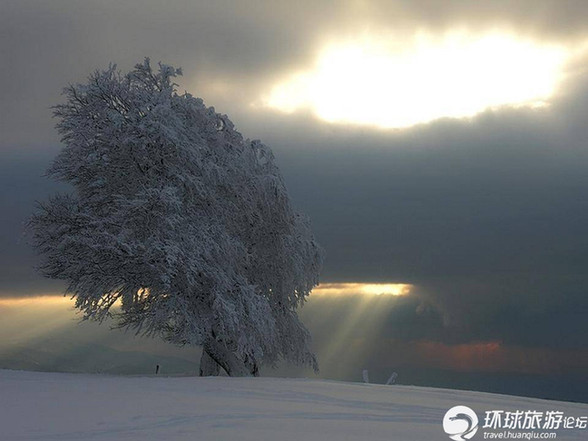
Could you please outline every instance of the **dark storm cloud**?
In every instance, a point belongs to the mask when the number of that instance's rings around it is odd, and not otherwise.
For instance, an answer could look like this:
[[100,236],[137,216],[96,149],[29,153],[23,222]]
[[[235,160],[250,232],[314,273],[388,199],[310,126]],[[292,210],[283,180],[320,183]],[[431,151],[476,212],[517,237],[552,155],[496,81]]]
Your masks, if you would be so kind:
[[251,84],[253,77],[258,81],[272,74],[274,69],[284,69],[290,63],[299,62],[302,52],[307,51],[314,26],[301,27],[302,18],[283,10],[269,8],[267,4],[256,2],[250,4],[230,2],[170,2],[165,7],[159,2],[85,2],[65,1],[45,2],[7,1],[2,4],[0,50],[5,68],[0,73],[3,96],[1,109],[2,149],[15,144],[35,145],[58,141],[52,129],[49,107],[58,102],[61,89],[69,83],[83,81],[92,70],[107,67],[110,62],[118,63],[122,69],[127,69],[146,56],[183,67],[190,76],[184,80],[190,84],[208,79],[230,79],[236,91],[244,83]]
[[[295,202],[311,215],[318,238],[328,253],[323,279],[327,281],[403,282],[416,284],[421,298],[442,318],[429,323],[424,338],[455,344],[471,341],[502,341],[507,344],[561,347],[584,347],[588,324],[583,318],[588,312],[585,269],[588,265],[588,175],[584,172],[588,161],[587,144],[588,94],[586,77],[578,73],[549,109],[530,110],[516,109],[488,112],[468,121],[443,121],[403,131],[378,131],[313,125],[307,120],[281,124],[279,132],[268,127],[264,136],[274,147]],[[413,320],[410,332],[420,333],[419,321]],[[390,329],[381,335],[403,335],[399,329]],[[399,320],[390,314],[391,326]]]
[[247,107],[278,76],[311,63],[319,43],[338,34],[344,37],[367,29],[409,31],[419,28],[442,31],[458,25],[476,29],[500,26],[537,38],[577,45],[587,32],[588,3],[582,1],[462,2],[443,1],[283,3],[273,2],[127,2],[4,2],[0,15],[0,49],[5,68],[0,71],[1,96],[0,133],[2,204],[0,274],[0,296],[59,290],[62,285],[50,285],[32,273],[33,255],[22,239],[22,225],[37,201],[60,188],[40,177],[59,147],[49,107],[60,101],[59,92],[67,83],[83,81],[89,72],[115,61],[125,70],[146,55],[185,68],[181,85],[227,114],[248,137],[260,137],[274,148],[295,204],[311,216],[318,240],[328,251],[323,280],[415,283],[419,297],[396,304],[382,320],[381,333],[407,339],[434,339],[449,343],[498,339],[512,344],[585,346],[588,278],[584,273],[588,263],[588,176],[585,171],[588,158],[588,83],[585,60],[577,60],[558,101],[550,109],[490,111],[468,121],[442,121],[397,132],[329,125],[304,115],[282,115]]
[[0,251],[0,298],[18,295],[52,294],[63,290],[62,284],[42,279],[33,269],[37,261],[35,253],[27,244],[28,239],[25,235],[25,228],[27,220],[35,207],[35,202],[47,198],[51,193],[67,191],[67,186],[48,180],[44,175],[51,157],[47,155],[38,155],[33,158],[16,154],[11,156],[5,155],[0,162]]
[[504,1],[482,2],[460,1],[322,1],[281,2],[183,1],[157,2],[109,1],[91,2],[61,1],[43,2],[7,0],[2,3],[0,18],[0,52],[5,68],[0,71],[2,98],[0,125],[2,136],[0,147],[4,150],[14,145],[36,145],[57,141],[50,118],[49,106],[59,101],[59,92],[66,83],[81,81],[94,69],[106,67],[109,62],[116,62],[125,70],[145,56],[183,67],[186,73],[182,86],[224,108],[229,114],[243,110],[279,76],[312,63],[318,49],[327,39],[352,37],[363,31],[409,33],[419,29],[442,32],[456,26],[480,30],[486,28],[505,27],[530,37],[564,41],[575,46],[586,33],[585,23],[588,16],[588,3],[581,1]]

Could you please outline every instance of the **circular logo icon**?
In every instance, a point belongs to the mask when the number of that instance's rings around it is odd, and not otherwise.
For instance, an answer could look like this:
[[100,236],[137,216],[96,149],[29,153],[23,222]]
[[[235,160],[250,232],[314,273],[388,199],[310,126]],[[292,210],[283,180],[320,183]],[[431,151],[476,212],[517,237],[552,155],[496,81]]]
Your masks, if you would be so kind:
[[478,418],[475,412],[470,407],[459,405],[448,410],[443,419],[443,428],[447,435],[454,441],[463,441],[471,439],[474,436],[478,429]]

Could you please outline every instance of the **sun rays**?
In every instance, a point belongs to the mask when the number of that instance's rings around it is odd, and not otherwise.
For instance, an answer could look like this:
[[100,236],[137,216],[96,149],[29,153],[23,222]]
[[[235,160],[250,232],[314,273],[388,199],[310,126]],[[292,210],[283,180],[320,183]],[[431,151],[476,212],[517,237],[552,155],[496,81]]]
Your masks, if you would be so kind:
[[413,286],[409,284],[397,283],[325,283],[321,284],[313,290],[313,295],[381,295],[402,296],[410,293],[413,288]]

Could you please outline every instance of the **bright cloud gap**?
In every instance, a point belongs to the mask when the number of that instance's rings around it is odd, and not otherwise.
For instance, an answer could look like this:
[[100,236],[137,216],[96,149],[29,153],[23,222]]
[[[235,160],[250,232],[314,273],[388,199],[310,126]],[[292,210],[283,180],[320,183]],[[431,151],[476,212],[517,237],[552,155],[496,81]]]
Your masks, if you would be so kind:
[[370,125],[385,128],[403,128],[444,118],[468,118],[486,110],[505,106],[520,107],[541,107],[547,105],[563,78],[563,69],[570,56],[570,51],[561,46],[538,43],[512,35],[497,33],[477,36],[463,33],[454,33],[440,37],[417,35],[407,40],[400,40],[396,37],[367,38],[327,45],[319,54],[314,65],[309,69],[297,72],[277,83],[263,100],[264,105],[287,113],[307,109],[323,120],[334,123]]
[[385,295],[400,296],[409,294],[413,287],[409,284],[402,284],[396,283],[392,284],[376,283],[322,283],[312,291],[312,295]]

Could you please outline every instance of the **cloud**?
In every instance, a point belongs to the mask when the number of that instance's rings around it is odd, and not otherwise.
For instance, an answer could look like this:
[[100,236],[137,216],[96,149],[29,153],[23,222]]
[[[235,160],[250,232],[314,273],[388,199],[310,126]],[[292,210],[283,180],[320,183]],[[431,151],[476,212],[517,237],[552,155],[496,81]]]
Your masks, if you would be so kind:
[[68,83],[82,81],[93,69],[106,67],[109,62],[116,62],[125,70],[145,56],[183,67],[187,75],[181,85],[230,113],[251,111],[247,106],[280,77],[302,65],[309,65],[325,42],[353,37],[364,32],[394,31],[411,35],[418,29],[441,33],[449,29],[510,29],[521,36],[574,45],[584,38],[588,6],[583,1],[506,1],[484,2],[452,1],[366,1],[272,2],[270,6],[263,2],[200,2],[172,1],[164,5],[155,1],[87,2],[61,1],[41,3],[9,0],[3,4],[0,47],[7,67],[0,75],[3,97],[0,119],[2,137],[0,148],[17,145],[35,146],[39,150],[44,144],[57,142],[48,107],[59,101],[60,90]]

